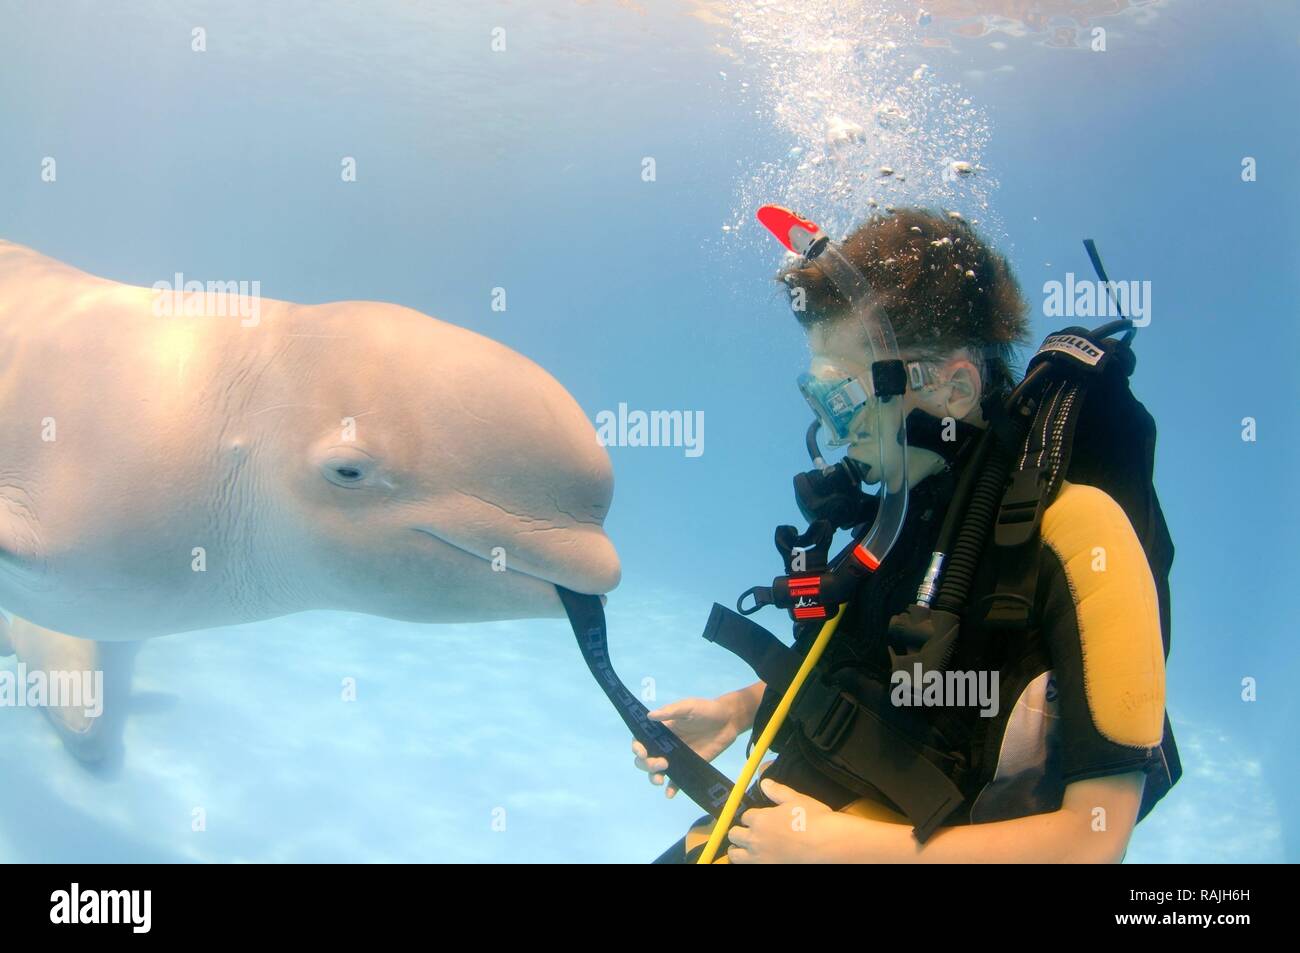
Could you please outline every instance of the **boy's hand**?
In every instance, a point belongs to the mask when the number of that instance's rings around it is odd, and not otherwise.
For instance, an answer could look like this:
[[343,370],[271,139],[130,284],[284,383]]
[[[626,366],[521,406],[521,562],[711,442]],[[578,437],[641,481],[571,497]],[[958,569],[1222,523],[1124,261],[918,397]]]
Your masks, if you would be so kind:
[[830,807],[773,780],[763,780],[761,784],[763,792],[776,806],[765,808],[751,808],[744,813],[739,824],[729,832],[730,845],[727,855],[731,863],[817,863],[830,861],[829,850],[840,836],[845,823],[851,825],[855,819],[832,811]]
[[[742,731],[737,692],[714,699],[692,698],[672,703],[649,713],[649,718],[666,726],[706,761],[711,761],[732,744]],[[635,767],[648,773],[652,784],[663,785],[666,780],[667,759],[660,757],[650,758],[644,746],[635,739],[632,743]],[[671,799],[677,792],[677,788],[669,782],[665,795]]]

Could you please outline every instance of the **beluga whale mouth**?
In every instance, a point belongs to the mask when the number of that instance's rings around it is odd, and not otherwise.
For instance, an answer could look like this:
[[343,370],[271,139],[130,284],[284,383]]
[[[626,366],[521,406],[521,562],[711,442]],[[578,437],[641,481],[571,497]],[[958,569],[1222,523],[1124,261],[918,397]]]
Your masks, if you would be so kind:
[[[411,530],[487,566],[487,570],[505,577],[525,577],[539,582],[549,589],[559,585],[584,594],[603,595],[617,586],[620,572],[612,547],[597,524],[581,524],[577,527],[556,526],[545,528],[558,541],[551,554],[534,544],[512,545],[506,542],[491,547],[455,539],[453,534],[424,526],[413,526]],[[590,550],[586,558],[573,558],[582,549]],[[558,601],[555,607],[558,615],[560,607]]]

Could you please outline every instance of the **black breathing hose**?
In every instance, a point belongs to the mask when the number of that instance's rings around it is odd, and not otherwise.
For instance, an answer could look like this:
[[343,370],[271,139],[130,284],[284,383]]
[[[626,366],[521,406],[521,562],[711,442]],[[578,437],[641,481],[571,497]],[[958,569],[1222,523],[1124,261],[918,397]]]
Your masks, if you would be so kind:
[[[1004,494],[1016,446],[1021,442],[1026,414],[1032,413],[1031,403],[1021,403],[1022,398],[1043,376],[1040,365],[1033,369],[998,410],[1000,421],[992,419],[969,466],[978,474],[963,515],[932,605],[934,609],[960,616],[966,608],[975,577]],[[949,536],[949,527],[944,525],[943,537]],[[1006,413],[1013,406],[1020,412]]]
[[950,554],[934,605],[935,610],[961,615],[967,604],[970,592],[989,533],[1000,506],[1011,462],[1011,455],[993,435],[989,433],[987,459],[971,494],[970,500],[955,543]]
[[970,459],[963,466],[952,496],[945,518],[935,545],[935,551],[946,555],[951,553],[951,549],[966,503],[970,496],[975,479],[984,467],[994,437],[991,431],[986,429],[978,437],[969,454]]

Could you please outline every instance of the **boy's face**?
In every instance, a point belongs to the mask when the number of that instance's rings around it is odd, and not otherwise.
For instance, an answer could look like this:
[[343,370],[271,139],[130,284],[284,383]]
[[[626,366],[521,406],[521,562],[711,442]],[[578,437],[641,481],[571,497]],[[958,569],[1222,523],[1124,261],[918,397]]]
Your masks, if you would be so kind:
[[[918,408],[941,418],[953,412],[951,394],[952,368],[957,364],[975,371],[971,362],[955,357],[937,370],[939,382],[917,389],[912,386],[878,415],[876,402],[871,400],[858,411],[849,424],[848,456],[877,471],[882,464],[882,449],[876,429],[881,427],[892,435],[911,411]],[[860,321],[851,318],[814,325],[807,331],[811,351],[808,373],[828,381],[851,377],[860,378],[869,392],[871,382],[870,351],[866,332]],[[898,444],[891,439],[884,447],[884,467],[890,469],[891,450]],[[900,356],[905,360],[914,359],[905,351]],[[882,475],[875,471],[870,477],[877,481]],[[965,417],[964,409],[953,416]]]

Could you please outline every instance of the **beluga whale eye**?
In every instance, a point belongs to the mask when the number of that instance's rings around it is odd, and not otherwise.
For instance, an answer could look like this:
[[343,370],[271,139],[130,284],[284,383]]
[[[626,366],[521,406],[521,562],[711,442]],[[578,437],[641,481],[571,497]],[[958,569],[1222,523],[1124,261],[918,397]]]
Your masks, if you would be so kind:
[[361,450],[348,448],[332,448],[320,462],[321,473],[328,481],[338,486],[349,488],[364,485],[375,468],[376,462],[373,457]]

